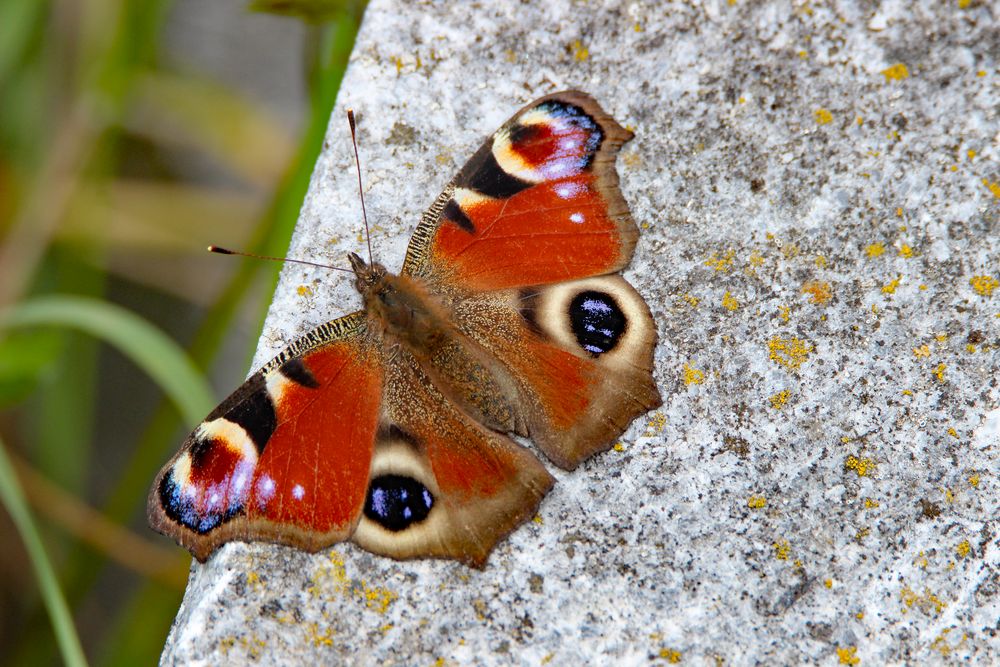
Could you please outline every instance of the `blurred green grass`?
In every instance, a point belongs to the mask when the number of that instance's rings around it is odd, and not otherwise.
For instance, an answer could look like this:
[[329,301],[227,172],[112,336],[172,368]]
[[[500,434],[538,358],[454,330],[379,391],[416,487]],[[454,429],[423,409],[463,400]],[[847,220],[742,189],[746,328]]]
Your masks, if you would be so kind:
[[[209,370],[224,394],[244,378],[255,341],[232,336],[240,321],[259,331],[280,267],[269,263],[212,259],[203,249],[211,241],[267,255],[286,252],[364,7],[364,0],[255,0],[244,11],[273,12],[304,23],[301,71],[307,90],[300,135],[294,137],[269,109],[206,73],[170,67],[162,56],[171,4],[162,0],[87,0],[76,3],[12,0],[0,4],[0,437],[4,475],[0,521],[0,664],[55,664],[72,659],[74,626],[90,663],[116,666],[155,663],[181,598],[190,557],[144,526],[145,495],[155,473],[206,409]],[[52,596],[65,600],[74,622],[62,617]],[[160,328],[180,341],[184,354],[160,338]]]

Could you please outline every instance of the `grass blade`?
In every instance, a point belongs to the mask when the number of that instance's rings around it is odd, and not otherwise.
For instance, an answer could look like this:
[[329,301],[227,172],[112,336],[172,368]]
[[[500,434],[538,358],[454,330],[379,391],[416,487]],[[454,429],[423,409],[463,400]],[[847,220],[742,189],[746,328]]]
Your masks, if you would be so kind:
[[23,302],[0,314],[0,328],[35,326],[55,326],[72,328],[90,334],[114,347],[144,370],[159,386],[178,409],[186,423],[192,426],[198,423],[215,404],[213,393],[201,374],[181,348],[158,329],[143,319],[123,308],[93,298],[57,295],[37,297]]
[[86,666],[86,660],[67,604],[62,594],[53,568],[47,556],[39,534],[32,520],[23,493],[4,445],[0,439],[0,500],[10,515],[24,543],[37,578],[44,602],[52,623],[64,662],[70,667]]

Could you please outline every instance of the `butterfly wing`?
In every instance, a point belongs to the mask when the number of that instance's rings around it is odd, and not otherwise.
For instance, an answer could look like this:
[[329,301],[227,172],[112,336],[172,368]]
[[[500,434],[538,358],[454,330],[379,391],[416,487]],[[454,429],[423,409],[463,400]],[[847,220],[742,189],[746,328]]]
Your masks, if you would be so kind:
[[250,378],[191,434],[178,454],[160,471],[148,499],[148,518],[153,528],[173,538],[204,562],[219,545],[232,540],[272,541],[314,551],[350,538],[370,551],[399,558],[438,555],[481,566],[497,541],[532,514],[554,481],[535,457],[509,439],[475,423],[441,396],[410,354],[397,346],[385,347],[379,335],[370,330],[363,313],[356,313],[318,328],[295,343]]
[[515,421],[527,424],[527,432],[554,463],[571,469],[588,456],[609,447],[635,417],[662,403],[651,373],[657,331],[646,303],[624,279],[614,274],[630,261],[638,233],[620,191],[614,162],[621,145],[632,136],[585,94],[573,91],[542,97],[520,111],[487,140],[421,220],[408,250],[403,272],[421,278],[450,303],[458,329],[502,362],[518,387],[513,401],[520,412]]
[[638,232],[619,189],[614,163],[619,147],[633,135],[606,114],[588,94],[572,91],[543,97],[522,109],[483,144],[424,216],[409,245],[402,273],[426,278],[433,283],[446,283],[475,291],[545,284],[621,271],[631,258]]
[[554,481],[535,456],[507,437],[480,425],[444,396],[410,353],[397,347],[387,368],[383,421],[380,426],[372,464],[370,489],[363,517],[352,540],[369,551],[398,558],[434,556],[458,559],[473,566],[481,566],[496,543],[533,514]]
[[383,381],[380,348],[370,335],[363,313],[358,312],[326,324],[295,342],[278,357],[253,375],[188,437],[179,453],[161,469],[148,498],[147,513],[151,525],[189,549],[202,562],[222,543],[232,540],[265,540],[313,550],[350,537],[358,523],[364,503],[381,404]]

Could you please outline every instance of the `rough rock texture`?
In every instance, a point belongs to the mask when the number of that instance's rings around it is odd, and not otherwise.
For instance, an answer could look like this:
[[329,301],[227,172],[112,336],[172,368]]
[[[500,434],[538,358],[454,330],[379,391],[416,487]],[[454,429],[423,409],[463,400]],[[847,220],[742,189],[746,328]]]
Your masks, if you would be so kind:
[[[345,107],[358,110],[366,196],[378,256],[397,270],[418,216],[484,137],[527,100],[570,86],[589,91],[618,119],[637,131],[618,163],[624,191],[643,233],[628,276],[649,302],[660,330],[656,376],[665,397],[665,407],[632,425],[619,446],[559,479],[536,518],[499,546],[483,572],[440,561],[394,562],[344,544],[314,556],[268,545],[229,544],[204,566],[194,565],[187,595],[163,656],[164,663],[551,664],[677,662],[700,664],[986,663],[1000,659],[998,539],[1000,285],[1000,9],[987,0],[807,3],[677,2],[415,3],[377,0],[370,5],[290,254],[335,263],[363,247]],[[346,277],[288,265],[261,341],[258,364],[299,333],[360,305]]]

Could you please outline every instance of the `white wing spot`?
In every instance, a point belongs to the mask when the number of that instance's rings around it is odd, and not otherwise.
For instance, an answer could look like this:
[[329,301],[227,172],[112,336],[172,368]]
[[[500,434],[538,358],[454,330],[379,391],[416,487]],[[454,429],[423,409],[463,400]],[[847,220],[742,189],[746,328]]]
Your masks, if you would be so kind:
[[265,474],[261,477],[257,483],[257,492],[258,504],[262,509],[273,496],[275,492],[275,482],[271,477]]
[[578,212],[576,212],[570,215],[570,219],[573,223],[580,224],[584,222],[584,215]]
[[305,491],[302,485],[296,484],[292,490],[292,494],[294,498],[298,500],[302,500],[305,494]]

